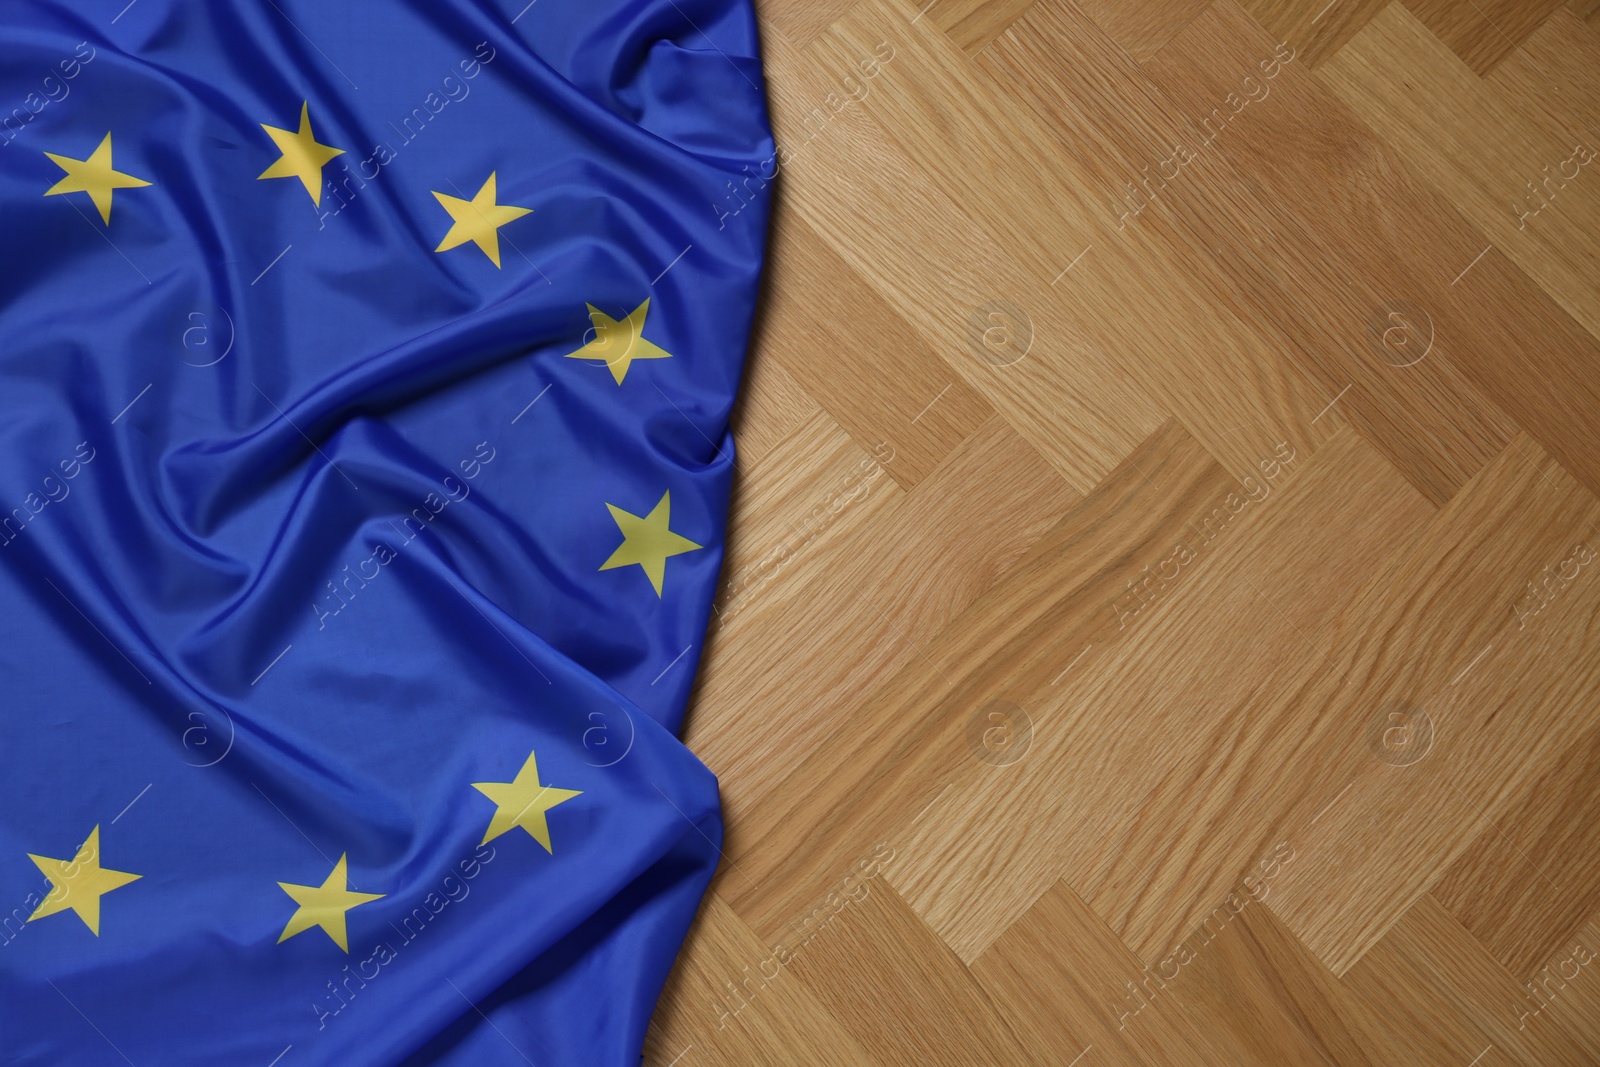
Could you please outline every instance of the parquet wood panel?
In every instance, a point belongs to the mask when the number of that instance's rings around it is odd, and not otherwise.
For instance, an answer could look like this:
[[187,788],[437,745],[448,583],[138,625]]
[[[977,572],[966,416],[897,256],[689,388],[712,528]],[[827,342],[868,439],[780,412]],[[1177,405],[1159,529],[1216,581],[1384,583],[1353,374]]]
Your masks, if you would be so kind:
[[1522,1015],[1536,1003],[1435,900],[1423,896],[1347,977],[1346,987],[1386,1021],[1385,1032],[1421,1031],[1433,1038],[1429,1051],[1405,1062],[1433,1063],[1468,1062],[1476,1055],[1484,1062],[1582,1066],[1596,1062],[1600,1048],[1590,1047],[1552,1015],[1545,1025],[1531,1025]]
[[[1171,740],[1197,718],[1225,720],[1277,660],[1316,648],[1307,636],[1320,622],[1290,590],[1271,590],[1270,573],[1294,567],[1301,552],[1350,585],[1382,553],[1384,537],[1406,529],[1431,510],[1378,456],[1356,443],[1346,450],[1331,444],[1320,454],[1365,451],[1369,461],[1300,466],[1298,457],[1277,479],[1257,478],[1258,501],[1236,484],[1202,502],[1188,517],[1190,530],[1153,565],[1157,581],[1109,605],[1118,620],[1117,646],[1092,650],[1072,671],[1014,699],[1033,710],[1036,751],[1001,776],[977,765],[926,813],[889,879],[965,959],[973,958],[1049,884],[1064,875],[1140,956],[1155,949],[1140,924],[1158,924],[1174,898],[1159,893],[1147,865],[1160,857],[1144,855],[1132,844],[1150,813],[1141,799],[1179,768],[1189,752]],[[1224,638],[1206,632],[1205,619],[1237,619]],[[1164,562],[1177,575],[1170,584],[1159,581]],[[1328,468],[1346,482],[1331,487]],[[1007,853],[1028,861],[1000,862]]]
[[1242,5],[1252,18],[1277,39],[1292,46],[1299,60],[1314,70],[1329,57],[1335,54],[1378,13],[1384,10],[1391,0],[1241,0]]
[[958,47],[969,54],[976,54],[1007,29],[1027,8],[1034,0],[935,0],[921,10]]
[[1435,503],[1447,499],[1503,446],[1513,424],[1453,363],[1447,344],[1469,350],[1495,323],[1482,304],[1461,308],[1448,338],[1435,335],[1431,351],[1420,359],[1384,346],[1395,312],[1441,320],[1460,303],[1447,295],[1456,272],[1478,256],[1486,243],[1445,204],[1395,163],[1374,136],[1301,64],[1281,59],[1277,43],[1230,0],[1217,0],[1144,68],[1203,133],[1201,150],[1216,153],[1245,187],[1245,195],[1221,195],[1196,174],[1195,196],[1178,198],[1186,222],[1222,250],[1241,290],[1277,320],[1330,395],[1350,385],[1345,412]]
[[1600,174],[1577,148],[1600,150],[1600,16],[1591,0],[1152,0],[822,0],[757,0],[781,174],[750,195],[774,198],[772,258],[740,408],[733,528],[686,738],[721,779],[727,823],[723,864],[660,1003],[645,1050],[650,1067],[736,1064],[1537,1065],[1600,1063],[1600,343]]
[[[1484,828],[1430,891],[1512,974],[1524,981],[1532,981],[1593,914],[1600,911],[1600,866],[1593,859],[1600,851],[1600,797],[1589,786],[1600,774],[1600,729],[1591,729],[1585,739],[1569,748],[1517,803]],[[1558,566],[1555,585],[1560,586]]]
[[977,64],[1010,108],[1027,108],[1049,126],[1071,166],[1085,184],[1102,190],[1104,230],[1082,272],[1075,271],[1061,293],[1079,307],[1115,309],[1113,314],[1091,318],[1080,312],[1087,330],[1149,394],[1165,405],[1237,478],[1256,473],[1256,462],[1282,442],[1309,452],[1344,420],[1325,392],[1297,363],[1282,359],[1283,337],[1267,322],[1245,309],[1206,246],[1173,221],[1160,198],[1142,210],[1138,190],[1183,137],[1188,125],[1128,58],[1098,34],[1083,14],[1069,4],[1040,0]]
[[1560,0],[1478,0],[1465,4],[1455,3],[1450,0],[1403,0],[1413,13],[1435,34],[1479,74],[1486,74],[1516,48],[1517,44],[1560,6]]
[[[1047,279],[1016,260],[1017,253],[980,227],[856,105],[832,111],[846,77],[859,78],[860,63],[871,62],[882,42],[892,57],[869,86],[867,100],[881,94],[877,82],[909,64],[898,50],[913,33],[905,10],[863,51],[850,54],[847,70],[837,74],[773,38],[764,45],[773,115],[780,143],[792,136],[800,145],[781,185],[797,214],[921,333],[949,366],[979,392],[1082,493],[1093,486],[1163,418],[1157,406],[1135,388],[1107,354],[1079,342],[1080,331],[1052,305]],[[818,114],[831,116],[821,128],[814,125]]]
[[763,335],[771,338],[772,361],[786,368],[803,391],[816,400],[867,452],[893,441],[894,460],[883,467],[900,487],[910,489],[992,414],[992,407],[966,381],[949,371],[920,335],[907,329],[903,318],[865,283],[856,272],[804,225],[788,225],[787,201],[779,201]]
[[[1398,4],[1390,6],[1322,71],[1322,78],[1411,166],[1472,219],[1497,250],[1508,256],[1593,334],[1600,335],[1600,296],[1593,282],[1600,267],[1600,182],[1584,161],[1600,162],[1600,142],[1584,128],[1592,118],[1547,89],[1552,65],[1595,72],[1592,80],[1600,81],[1600,42],[1583,49],[1585,33],[1549,33],[1536,71],[1524,59],[1490,79],[1479,78]],[[1427,71],[1426,77],[1397,77],[1402,72]]]
[[[778,750],[792,766],[837,734],[847,741],[856,728],[849,725],[876,678],[922,656],[919,648],[985,589],[1080,498],[1002,420],[993,419],[915,491],[903,493],[882,474],[894,464],[852,449],[840,476],[820,487],[765,543],[764,553],[742,570],[728,569],[733,581],[720,603],[707,658],[718,666],[702,678],[689,742],[721,779],[725,806],[733,810],[755,802],[778,782],[769,756]],[[772,482],[816,484],[819,478],[795,476],[794,467],[817,470],[821,452],[797,436],[783,466],[769,462],[747,479],[755,485]],[[771,627],[780,626],[792,655],[810,649],[811,668],[802,674],[771,670]],[[933,530],[950,540],[932,569],[918,552]],[[730,723],[745,723],[751,706],[769,707],[774,714],[735,730]],[[811,536],[846,524],[850,526],[836,537]],[[736,517],[750,506],[741,493]]]
[[[1139,963],[1081,900],[1062,884],[1055,885],[971,970],[980,988],[990,995],[1040,1064],[1071,1063],[1074,1057],[1096,1056],[1093,1062],[1135,1065],[1184,1065],[1214,1063],[1253,1063],[1225,1033],[1211,1026],[1193,1026],[1181,1011],[1134,1012],[1140,992],[1127,989],[1147,980]],[[1143,995],[1159,1000],[1158,986],[1150,985]]]
[[775,967],[768,949],[715,894],[704,903],[676,965],[645,1046],[645,1062],[709,1064],[718,1067],[746,1067],[750,1064],[797,1065],[821,1064],[854,1067],[875,1063],[802,984]]
[[1142,62],[1154,54],[1194,18],[1205,10],[1208,0],[1155,0],[1149,3],[1127,3],[1120,0],[1084,0],[1078,6],[1093,20],[1106,35],[1134,59]]
[[894,891],[880,881],[851,889],[851,903],[841,909],[824,936],[814,938],[792,966],[793,972],[880,1064],[915,1067],[930,1063],[982,1064],[1025,1061],[1025,1047],[995,1003],[975,988],[964,964],[938,940]]

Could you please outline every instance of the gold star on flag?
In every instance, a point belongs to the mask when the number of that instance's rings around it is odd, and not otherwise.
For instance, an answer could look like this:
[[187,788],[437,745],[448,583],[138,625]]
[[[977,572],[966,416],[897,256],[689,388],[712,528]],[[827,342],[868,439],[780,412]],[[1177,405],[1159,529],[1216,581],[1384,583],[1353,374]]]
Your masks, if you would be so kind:
[[546,813],[549,809],[580,795],[580,791],[540,785],[535,752],[531,752],[513,781],[473,783],[473,787],[496,803],[497,809],[481,842],[486,843],[519,826],[532,836],[548,852],[553,854]]
[[30,917],[31,921],[69,909],[75,911],[93,933],[98,937],[100,921],[100,900],[103,895],[143,876],[104,868],[100,864],[99,826],[97,824],[72,860],[60,860],[29,854],[29,858],[52,883],[51,891]]
[[279,886],[299,905],[282,932],[278,944],[314,927],[321,927],[339,948],[348,953],[346,914],[352,908],[382,898],[384,894],[370,894],[351,891],[347,888],[347,854],[342,854],[331,873],[319,887],[279,882]]
[[498,241],[498,229],[512,221],[531,213],[532,209],[496,204],[496,173],[492,173],[471,201],[434,191],[433,195],[451,216],[454,223],[435,251],[442,252],[471,241],[476,244],[499,269],[501,262]]
[[262,123],[261,128],[267,133],[281,153],[281,157],[258,176],[258,180],[277,178],[298,178],[316,205],[320,207],[320,197],[322,189],[322,168],[345,150],[318,143],[313,133],[309,118],[308,101],[302,103],[299,129],[295,132]]
[[84,161],[48,152],[43,153],[66,172],[65,176],[42,195],[49,196],[77,192],[87,192],[98,210],[104,223],[109,224],[114,189],[146,187],[153,183],[113,169],[111,133],[109,131],[93,153]]
[[578,350],[568,354],[567,358],[604,360],[617,384],[621,385],[633,360],[670,358],[671,354],[641,337],[650,301],[648,297],[623,320],[615,320],[591,304],[587,305],[595,333],[594,339]]
[[666,558],[704,547],[669,530],[670,492],[664,492],[663,497],[647,516],[639,517],[610,503],[606,505],[624,537],[624,541],[599,569],[604,570],[638,564],[648,576],[658,596],[662,595]]

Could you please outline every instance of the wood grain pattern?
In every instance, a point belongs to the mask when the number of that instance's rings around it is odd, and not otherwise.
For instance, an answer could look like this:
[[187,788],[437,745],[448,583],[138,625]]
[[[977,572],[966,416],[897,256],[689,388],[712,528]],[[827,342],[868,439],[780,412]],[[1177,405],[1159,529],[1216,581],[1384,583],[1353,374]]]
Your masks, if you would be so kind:
[[[1306,856],[1278,884],[1269,906],[1339,974],[1349,967],[1510,797],[1531,783],[1529,769],[1580,738],[1586,707],[1582,694],[1592,681],[1583,645],[1595,637],[1581,621],[1600,603],[1600,583],[1574,585],[1570,594],[1538,615],[1547,625],[1523,629],[1517,612],[1526,576],[1566,557],[1600,520],[1600,503],[1521,437],[1451,504],[1356,607],[1339,673],[1356,680],[1337,698],[1348,722],[1360,713],[1369,729],[1373,710],[1419,708],[1432,722],[1433,748],[1445,757],[1401,765],[1370,757],[1352,779],[1344,799],[1292,835]],[[1423,663],[1406,657],[1395,637],[1410,631],[1425,639],[1439,656]],[[1401,836],[1388,831],[1402,818],[1410,830]],[[1440,539],[1450,539],[1455,551],[1439,553]],[[1459,598],[1476,585],[1471,601]]]
[[824,937],[816,937],[793,965],[793,971],[879,1064],[917,1067],[929,1063],[987,1064],[1024,1062],[1026,1051],[998,1007],[974,987],[967,970],[886,884],[867,880],[853,887]]
[[1300,61],[1315,69],[1337,52],[1379,12],[1384,11],[1390,0],[1254,0],[1241,0],[1242,5],[1252,18],[1276,38],[1293,46]]
[[661,1000],[646,1048],[646,1064],[1309,1065],[1477,1067],[1600,1063],[1600,364],[1600,154],[1600,77],[1593,0],[1154,0],[757,0],[781,174],[748,195],[774,198],[772,261],[735,428],[739,447],[730,546],[686,736],[723,785],[726,860]]
[[[1452,363],[1438,328],[1429,355],[1419,359],[1387,342],[1395,313],[1421,307],[1421,317],[1441,319],[1455,272],[1478,256],[1485,244],[1448,206],[1388,158],[1383,147],[1336,98],[1229,0],[1218,0],[1145,67],[1204,134],[1198,145],[1229,163],[1245,194],[1226,193],[1195,174],[1194,196],[1175,201],[1187,222],[1223,253],[1242,291],[1279,324],[1330,396],[1350,386],[1344,405],[1351,420],[1436,503],[1450,498],[1507,440],[1511,423]],[[1495,323],[1495,316],[1476,304],[1452,319],[1451,343],[1470,350]]]
[[1600,775],[1600,732],[1599,728],[1571,748],[1511,807],[1484,828],[1430,891],[1515,977],[1530,982],[1565,947],[1570,935],[1600,909],[1600,866],[1593,861],[1600,848],[1600,798],[1590,786]]
[[1407,6],[1435,34],[1479,74],[1487,74],[1549,15],[1560,6],[1560,0],[1479,0],[1466,4],[1453,3],[1448,0],[1404,0]]
[[1092,1052],[1096,1063],[1143,1065],[1182,1065],[1212,1063],[1258,1064],[1216,1027],[1196,1025],[1162,999],[1164,989],[1158,976],[1153,978],[1070,889],[1058,883],[971,969],[978,983],[1029,1048],[1034,1062],[1042,1064],[1085,1062]]
[[732,1067],[758,1063],[780,1065],[823,1064],[854,1067],[875,1062],[816,1000],[805,985],[786,973],[769,949],[713,894],[701,909],[658,1010],[645,1047],[645,1061],[652,1063],[690,1063]]
[[989,403],[962,378],[949,370],[921,336],[907,329],[902,317],[804,223],[790,224],[786,207],[779,207],[770,282],[772,297],[766,304],[764,333],[771,338],[772,360],[787,369],[798,386],[821,405],[867,451],[888,446],[895,457],[884,469],[900,487],[910,489],[993,413]]
[[1033,0],[932,0],[921,12],[931,19],[957,47],[970,54],[976,54],[1002,33],[1026,10]]
[[[847,68],[838,74],[771,40],[765,54],[772,82],[771,103],[779,140],[804,139],[782,187],[797,211],[845,261],[853,266],[943,358],[1082,492],[1090,488],[1161,421],[1157,407],[1137,390],[1104,352],[1080,343],[1081,332],[1052,304],[1046,272],[1029,270],[1018,258],[1019,246],[1003,244],[977,224],[938,186],[935,177],[907,157],[857,105],[833,112],[828,99],[884,45],[895,58],[883,64],[866,100],[878,99],[886,80],[909,68],[911,59],[900,52],[919,30],[900,10],[871,28],[883,33],[848,53]],[[992,334],[989,312],[1018,308],[999,324],[1022,340]],[[812,136],[805,125],[827,107],[828,124]],[[965,55],[948,45],[951,62],[965,62]]]
[[[1600,260],[1600,178],[1588,164],[1600,162],[1600,140],[1584,128],[1590,117],[1549,91],[1550,66],[1535,70],[1518,61],[1493,79],[1480,79],[1399,5],[1392,5],[1325,67],[1322,77],[1404,160],[1473,220],[1495,247],[1531,276],[1592,334],[1600,335],[1600,294],[1593,283]],[[1600,66],[1600,48],[1582,49],[1583,34],[1567,32],[1541,42],[1556,62],[1576,70]]]
[[1053,130],[1063,157],[1085,186],[1101,191],[1104,228],[1087,261],[1058,287],[1080,307],[1114,309],[1114,315],[1080,314],[1086,330],[1151,395],[1165,405],[1237,478],[1256,473],[1256,462],[1282,442],[1309,453],[1344,421],[1325,391],[1294,362],[1282,358],[1283,339],[1273,326],[1241,307],[1231,284],[1203,243],[1172,220],[1161,197],[1146,207],[1152,172],[1184,137],[1189,125],[1131,62],[1097,33],[1082,13],[1068,4],[1042,0],[977,63],[1009,107],[1028,109]]
[[1485,954],[1481,946],[1431,898],[1423,897],[1349,976],[1348,986],[1376,1012],[1389,1017],[1391,1032],[1416,1031],[1434,1038],[1429,1049],[1412,1062],[1469,1062],[1472,1057],[1493,1050],[1499,1062],[1577,1066],[1594,1063],[1600,1048],[1585,1048],[1581,1040],[1551,1017],[1549,1025],[1531,1025],[1523,1013],[1533,1006],[1527,991]]
[[[859,726],[847,726],[878,678],[922,657],[921,646],[980,594],[1079,499],[1009,427],[997,418],[966,442],[950,460],[910,494],[903,494],[882,475],[875,456],[851,450],[842,477],[828,482],[779,469],[771,478],[814,486],[789,513],[791,520],[761,558],[732,574],[730,587],[721,600],[708,658],[717,668],[704,674],[689,735],[691,745],[722,779],[724,804],[732,809],[753,803],[778,784],[769,755],[781,751],[792,767],[818,749],[831,734],[847,744]],[[781,626],[787,653],[810,663],[802,673],[771,671],[771,634]],[[934,529],[952,540],[934,568],[917,551]],[[729,724],[746,721],[751,705],[773,710],[758,724],[732,729]],[[819,459],[816,448],[796,448],[793,462],[810,467]],[[850,528],[827,540],[820,535],[846,521]]]
[[1206,7],[1206,0],[1155,0],[1149,3],[1126,3],[1121,0],[1084,0],[1079,6],[1107,36],[1136,60],[1143,61],[1153,55]]

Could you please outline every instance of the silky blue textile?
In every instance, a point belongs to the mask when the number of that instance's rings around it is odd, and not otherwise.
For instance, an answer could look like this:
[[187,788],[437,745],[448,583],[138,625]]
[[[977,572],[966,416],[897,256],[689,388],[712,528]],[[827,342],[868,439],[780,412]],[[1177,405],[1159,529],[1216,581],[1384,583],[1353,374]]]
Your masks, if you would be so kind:
[[715,778],[678,739],[720,568],[734,455],[728,424],[756,302],[774,157],[749,0],[389,0],[347,4],[306,0],[29,0],[0,15],[0,1048],[5,1065],[636,1064],[659,991],[719,858],[721,819]]

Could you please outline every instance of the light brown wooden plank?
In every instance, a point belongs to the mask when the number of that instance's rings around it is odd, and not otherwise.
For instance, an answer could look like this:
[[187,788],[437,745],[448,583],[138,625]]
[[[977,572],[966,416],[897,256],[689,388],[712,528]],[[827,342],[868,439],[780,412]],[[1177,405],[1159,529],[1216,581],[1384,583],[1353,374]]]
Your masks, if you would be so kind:
[[884,470],[903,488],[911,488],[993,413],[989,403],[930,349],[926,340],[849,265],[827,246],[803,220],[788,218],[788,208],[780,208],[776,223],[781,233],[773,248],[772,289],[763,336],[771,339],[770,355],[849,432],[863,450],[893,453]]
[[1592,1064],[1600,1050],[1586,1049],[1560,1025],[1528,1025],[1522,1014],[1527,1003],[1526,993],[1438,903],[1424,896],[1356,968],[1345,977],[1346,987],[1387,1023],[1394,1045],[1404,1049],[1404,1062],[1424,1064],[1464,1064],[1481,1055],[1483,1063],[1493,1062],[1488,1053],[1493,1052],[1500,1062],[1554,1067]]
[[710,1067],[746,1067],[750,1064],[797,1065],[828,1064],[843,1067],[869,1067],[875,1062],[777,959],[777,953],[757,938],[713,892],[707,896],[664,990],[645,1043],[645,1061],[652,1064],[692,1064]]
[[1053,1064],[1188,1065],[1215,1064],[1265,1064],[1212,1026],[1194,1025],[1164,993],[1160,979],[1149,975],[1085,904],[1064,885],[1056,885],[972,967],[972,972],[1031,1051],[1033,1063]]
[[739,399],[732,421],[736,452],[736,463],[744,469],[758,462],[785,437],[819,410],[819,406],[772,356],[765,342],[758,336],[752,346]]
[[1592,1052],[1600,1049],[1600,983],[1596,966],[1600,961],[1600,916],[1595,916],[1561,942],[1521,986],[1523,996],[1518,1013],[1518,1029],[1540,1029],[1550,1025],[1564,1030],[1580,1046]]
[[1308,454],[1343,422],[1339,407],[1328,405],[1335,391],[1325,391],[1285,353],[1285,338],[1267,321],[1245,309],[1207,248],[1171,219],[1161,202],[1138,214],[1137,189],[1190,128],[1129,59],[1118,52],[1070,3],[1042,0],[977,62],[1001,104],[1026,109],[1050,129],[1065,163],[1086,185],[1102,190],[1104,231],[1082,267],[1056,286],[1078,306],[1116,308],[1111,316],[1083,315],[1085,328],[1151,396],[1177,415],[1189,431],[1237,478],[1255,473],[1257,461],[1283,441]]
[[[1349,418],[1435,503],[1445,500],[1506,443],[1513,427],[1503,413],[1452,362],[1458,352],[1490,347],[1505,314],[1452,295],[1452,278],[1480,254],[1486,242],[1446,204],[1387,156],[1382,144],[1300,64],[1275,51],[1278,45],[1230,0],[1218,0],[1144,67],[1206,137],[1193,152],[1226,160],[1245,191],[1209,178],[1210,170],[1179,175],[1184,195],[1170,201],[1183,219],[1218,250],[1243,293],[1293,339],[1296,354],[1331,395],[1350,387],[1341,403]],[[1385,345],[1396,310],[1434,320],[1431,350],[1424,337],[1403,348]],[[1524,329],[1543,326],[1536,309],[1517,318]]]
[[1123,0],[1082,0],[1077,5],[1112,40],[1134,59],[1142,62],[1154,54],[1205,8],[1208,0],[1155,0],[1149,3],[1128,3]]
[[878,682],[847,731],[835,733],[749,812],[732,838],[731,853],[751,880],[729,886],[729,902],[759,931],[770,931],[825,892],[854,858],[925,807],[961,769],[982,758],[971,742],[975,721],[981,736],[984,704],[1037,690],[1060,672],[1086,644],[1099,643],[1096,656],[1117,645],[1120,624],[1110,606],[1154,553],[1158,560],[1184,532],[1198,507],[1225,492],[1227,475],[1180,429],[1170,423],[1142,446],[984,595],[951,621],[918,657]]
[[[1480,79],[1401,5],[1392,5],[1321,71],[1321,77],[1401,157],[1465,212],[1495,246],[1545,289],[1592,334],[1600,337],[1600,294],[1594,285],[1600,264],[1600,141],[1584,131],[1582,120],[1553,100],[1548,67],[1534,73],[1520,63],[1493,81]],[[1567,65],[1600,67],[1600,47],[1583,63],[1572,57]],[[1550,50],[1559,49],[1573,37],[1551,35]]]
[[763,23],[763,39],[770,41],[781,37],[797,47],[804,47],[826,30],[829,25],[849,12],[856,0],[764,0],[757,8]]
[[1587,26],[1571,11],[1557,10],[1485,79],[1507,98],[1518,101],[1529,121],[1547,128],[1595,138],[1600,120],[1600,72],[1596,62],[1600,57],[1600,37],[1595,34],[1592,22]]
[[[1163,860],[1189,867],[1156,840],[1174,813],[1140,800],[1180,769],[1192,750],[1172,742],[1227,719],[1278,660],[1318,650],[1313,636],[1400,535],[1417,528],[1432,510],[1386,463],[1349,432],[1309,461],[1287,465],[1278,479],[1252,479],[1259,501],[1234,485],[1237,514],[1203,501],[1186,534],[1151,560],[1155,581],[1113,602],[1123,644],[1111,655],[1093,654],[1032,692],[1011,690],[1035,720],[1036,752],[1002,771],[975,765],[907,831],[892,882],[963,958],[972,959],[1062,873],[1136,952],[1145,955],[1167,934],[1185,931],[1193,911],[1216,901],[1189,899],[1182,877],[1170,882],[1150,878],[1150,865]],[[1271,575],[1300,570],[1321,574],[1319,583],[1295,589],[1277,589]],[[1207,620],[1230,619],[1227,629],[1208,629]]]
[[1229,684],[1215,689],[1218,700],[1189,710],[1188,721],[1174,715],[1172,729],[1191,739],[1165,759],[1166,772],[1119,798],[1119,835],[1102,840],[1080,832],[1065,853],[1067,877],[1143,959],[1153,962],[1163,957],[1277,848],[1279,842],[1240,834],[1257,813],[1238,798],[1257,795],[1238,778],[1269,770],[1294,737],[1266,733],[1255,705],[1269,685],[1282,677],[1327,670],[1333,655],[1335,626],[1385,559],[1418,535],[1434,510],[1361,439],[1348,433],[1314,457],[1257,526],[1243,528],[1206,600],[1193,604],[1196,619],[1236,619],[1211,646],[1201,624],[1175,625],[1155,662],[1204,661]]
[[1298,55],[1298,60],[1315,70],[1334,55],[1376,15],[1385,9],[1392,0],[1241,0],[1241,5],[1258,23],[1278,40],[1292,45]]
[[[1593,729],[1561,756],[1515,805],[1493,818],[1430,891],[1511,973],[1524,981],[1532,979],[1600,907],[1600,866],[1594,862],[1600,846],[1600,732]],[[1531,614],[1548,598],[1562,595],[1570,589],[1559,564],[1534,579],[1538,588],[1525,604]],[[1575,582],[1581,574],[1576,561],[1590,554],[1581,550],[1567,569]],[[1538,614],[1528,621],[1537,625]]]
[[954,44],[969,55],[978,53],[1003,32],[1029,7],[1033,0],[935,0],[923,9],[923,13],[944,31]]
[[[1508,518],[1527,505],[1536,478],[1519,454],[1508,453],[1474,483],[1472,493],[1443,512],[1420,534],[1398,538],[1397,551],[1354,596],[1317,649],[1282,658],[1236,713],[1188,744],[1190,755],[1180,774],[1169,775],[1139,809],[1148,812],[1124,850],[1125,883],[1178,887],[1192,910],[1168,914],[1166,927],[1150,926],[1139,944],[1141,958],[1156,961],[1169,953],[1282,840],[1303,856],[1305,828],[1316,828],[1356,778],[1376,763],[1367,734],[1391,703],[1446,686],[1504,624],[1510,605],[1480,602],[1477,584],[1522,569],[1536,571],[1548,549],[1531,522],[1507,527]],[[1370,908],[1404,907],[1387,897],[1361,902]],[[1328,905],[1355,903],[1343,894],[1329,894]],[[1269,902],[1276,909],[1284,892],[1285,880]],[[1286,879],[1313,865],[1298,861]],[[1313,895],[1310,879],[1302,881],[1308,898]],[[1518,490],[1523,499],[1500,499]],[[1112,906],[1117,896],[1101,893]]]
[[[1397,765],[1371,752],[1339,803],[1289,835],[1304,857],[1283,879],[1268,904],[1304,942],[1337,972],[1344,972],[1469,843],[1593,723],[1587,694],[1600,677],[1600,660],[1586,619],[1600,607],[1600,582],[1576,584],[1525,629],[1515,611],[1530,577],[1563,558],[1600,523],[1600,503],[1524,439],[1520,439],[1473,487],[1476,507],[1443,513],[1394,575],[1378,617],[1365,620],[1370,635],[1360,643],[1384,643],[1383,659],[1407,654],[1419,636],[1428,638],[1433,669],[1403,668],[1377,686],[1361,684],[1353,704],[1368,718],[1394,701],[1419,706],[1432,724],[1432,747],[1418,761]],[[1450,613],[1455,634],[1440,633],[1419,611],[1424,602],[1430,615]],[[1408,585],[1417,591],[1397,603],[1393,593]],[[1370,669],[1346,677],[1374,678]]]
[[[726,809],[739,813],[779,784],[785,772],[832,738],[843,740],[874,685],[884,675],[925,659],[920,647],[985,590],[1079,499],[1026,443],[997,418],[980,429],[910,494],[903,494],[884,476],[872,479],[875,457],[846,450],[853,463],[831,482],[808,481],[809,494],[783,513],[800,516],[763,543],[776,546],[735,574],[733,594],[720,601],[718,629],[707,652],[708,668],[689,717],[689,744],[720,775]],[[846,525],[833,515],[847,514],[851,527],[836,538],[810,537],[811,531]],[[931,537],[949,538],[936,555],[927,552]],[[804,463],[816,449],[796,449]],[[752,706],[765,709],[758,720],[748,715]]]
[[1403,0],[1407,7],[1438,37],[1480,75],[1487,74],[1548,16],[1560,6],[1561,0],[1474,0],[1470,3],[1455,3],[1450,0]]
[[790,970],[810,988],[817,999],[880,1064],[891,1065],[1026,1063],[1027,1055],[1003,1015],[964,966],[916,916],[881,878],[857,877],[837,889],[839,903],[824,936],[813,937]]
[[[1080,342],[1081,332],[1054,305],[1047,280],[1024,269],[1015,246],[1007,247],[973,222],[920,166],[907,159],[859,107],[842,105],[836,113],[828,102],[839,78],[878,55],[879,74],[870,81],[866,102],[884,98],[887,82],[910,68],[912,60],[898,51],[914,32],[927,34],[966,61],[934,27],[910,27],[901,11],[894,22],[866,25],[864,38],[844,49],[841,63],[828,70],[775,40],[765,52],[774,85],[771,104],[780,144],[790,145],[784,187],[800,215],[941,353],[955,372],[986,397],[1080,492],[1088,490],[1160,422],[1161,414],[1103,352]],[[1011,341],[989,332],[995,308],[1018,308]],[[825,47],[840,49],[836,36]]]
[[1206,921],[1183,944],[1183,950],[1169,962],[1163,960],[1150,969],[1161,983],[1160,992],[1180,1006],[1187,1016],[1224,1031],[1262,1062],[1377,1066],[1391,1061],[1387,1050],[1393,1043],[1359,997],[1354,996],[1259,903],[1270,896],[1274,865],[1294,861],[1292,848],[1253,873],[1260,898],[1246,889],[1217,917]]
[[882,457],[863,450],[824,412],[815,411],[766,453],[741,465],[735,488],[730,535],[724,567],[724,584],[715,605],[718,628],[732,625],[758,597],[771,595],[794,580],[799,561],[904,495],[888,476]]

